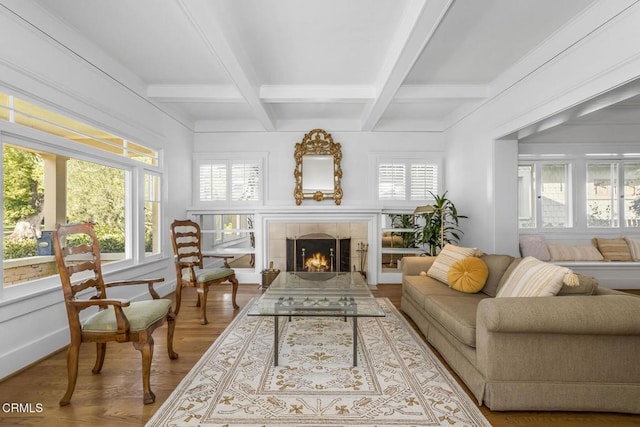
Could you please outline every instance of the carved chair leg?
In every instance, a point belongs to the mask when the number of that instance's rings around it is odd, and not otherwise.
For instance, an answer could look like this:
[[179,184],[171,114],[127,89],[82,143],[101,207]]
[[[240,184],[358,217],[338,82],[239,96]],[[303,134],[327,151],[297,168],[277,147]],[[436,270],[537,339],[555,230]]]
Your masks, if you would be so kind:
[[176,304],[174,312],[176,316],[177,316],[180,310],[182,295],[182,289],[183,287],[181,283],[178,283],[176,287],[175,296],[176,300]]
[[101,369],[102,369],[105,358],[106,350],[106,343],[102,343],[98,342],[97,344],[96,342],[96,361],[92,371],[93,374],[97,374],[100,373]]
[[198,288],[198,293],[199,297],[198,301],[200,302],[201,320],[200,321],[201,325],[207,325],[208,321],[206,313],[206,309],[207,297],[209,288],[208,285],[201,285],[203,286]]
[[238,309],[239,307],[237,303],[236,304],[236,300],[238,285],[238,281],[234,274],[229,280],[232,284],[232,302],[234,309]]
[[75,342],[72,340],[67,352],[68,385],[65,394],[58,404],[61,406],[65,406],[69,404],[75,388],[77,379],[78,370],[79,352],[80,342]]
[[176,319],[176,315],[170,311],[167,315],[167,348],[169,357],[172,361],[178,358],[178,354],[173,349],[173,340],[175,328]]
[[143,394],[144,394],[143,399],[144,404],[149,404],[155,402],[155,395],[152,391],[150,385],[151,361],[152,363],[154,342],[152,336],[148,335],[146,340],[144,340],[138,342],[134,342],[134,347],[141,352],[142,358],[142,372]]

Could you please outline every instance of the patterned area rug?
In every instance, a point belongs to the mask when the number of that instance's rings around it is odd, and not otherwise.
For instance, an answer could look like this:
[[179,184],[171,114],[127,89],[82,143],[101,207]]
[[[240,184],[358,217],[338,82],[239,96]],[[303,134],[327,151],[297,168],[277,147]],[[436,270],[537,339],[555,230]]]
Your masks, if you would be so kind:
[[359,318],[358,323],[358,367],[352,367],[352,323],[341,318],[315,317],[294,317],[291,322],[281,321],[279,367],[273,367],[273,318],[247,316],[243,311],[213,344],[149,421],[147,426],[207,426],[211,425],[264,426],[490,426],[487,420],[403,317],[387,299],[377,300],[386,313],[385,318]]

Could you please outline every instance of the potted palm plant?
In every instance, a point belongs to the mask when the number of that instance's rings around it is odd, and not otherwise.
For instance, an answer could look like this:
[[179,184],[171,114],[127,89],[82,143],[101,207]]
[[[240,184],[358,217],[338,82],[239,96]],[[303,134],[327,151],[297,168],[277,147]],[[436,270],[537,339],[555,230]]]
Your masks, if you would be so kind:
[[441,195],[436,195],[430,192],[434,199],[434,204],[425,212],[421,214],[424,221],[423,225],[418,225],[417,238],[419,242],[426,250],[428,255],[434,256],[438,254],[443,247],[448,243],[457,243],[463,233],[459,225],[459,220],[468,218],[467,216],[459,214],[453,202],[446,197],[447,193],[446,191]]

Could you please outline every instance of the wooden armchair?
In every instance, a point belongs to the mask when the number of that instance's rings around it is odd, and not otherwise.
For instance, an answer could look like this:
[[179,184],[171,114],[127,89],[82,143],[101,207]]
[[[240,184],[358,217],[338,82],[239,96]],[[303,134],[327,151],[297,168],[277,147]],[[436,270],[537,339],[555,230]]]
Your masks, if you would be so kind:
[[[132,342],[134,347],[142,353],[142,379],[145,404],[154,403],[155,396],[150,387],[150,373],[154,342],[151,333],[166,321],[168,322],[167,347],[170,359],[178,359],[178,354],[173,351],[173,339],[175,324],[175,316],[171,309],[171,300],[161,299],[153,287],[154,283],[161,282],[163,278],[156,279],[124,281],[105,283],[102,276],[99,244],[91,224],[84,223],[71,225],[57,225],[53,235],[54,251],[61,280],[68,317],[71,341],[67,353],[68,385],[65,396],[59,401],[61,407],[69,404],[76,385],[78,368],[80,343],[85,342],[96,342],[97,356],[92,372],[97,375],[101,370],[104,362],[107,342]],[[107,298],[106,289],[111,287],[146,284],[153,299],[136,302],[131,302],[125,299]],[[81,319],[80,312],[89,307],[99,309],[96,313],[85,319]],[[86,299],[79,298],[89,294],[92,287],[96,294]]]
[[[209,286],[227,282],[232,283],[232,302],[234,309],[239,309],[236,300],[238,283],[233,269],[230,269],[225,256],[203,255],[201,248],[201,230],[199,224],[190,220],[174,220],[171,225],[171,239],[175,256],[175,265],[177,278],[176,291],[176,301],[175,314],[178,315],[181,303],[183,287],[195,287],[199,298],[195,305],[200,307],[201,315],[200,323],[204,325],[208,323],[206,312],[206,303]],[[224,268],[203,269],[203,257],[224,258]]]

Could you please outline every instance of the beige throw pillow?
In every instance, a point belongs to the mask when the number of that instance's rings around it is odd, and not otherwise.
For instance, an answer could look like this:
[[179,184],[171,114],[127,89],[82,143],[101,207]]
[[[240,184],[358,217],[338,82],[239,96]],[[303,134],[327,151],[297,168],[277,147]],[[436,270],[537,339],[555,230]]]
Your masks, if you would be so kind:
[[596,245],[606,261],[632,261],[631,252],[630,254],[629,246],[624,238],[620,237],[621,238],[596,238],[592,239],[595,245]]
[[513,270],[499,290],[496,297],[531,297],[554,296],[560,291],[564,283],[568,282],[566,276],[573,276],[572,271],[568,268],[555,265],[540,261],[533,257],[525,257],[520,262]]
[[640,239],[637,239],[625,237],[625,239],[628,245],[633,261],[640,261]]
[[548,243],[548,247],[551,257],[551,261],[603,261],[603,256],[594,245],[578,245],[568,244]]
[[450,285],[448,278],[448,273],[450,268],[456,261],[468,257],[475,256],[477,251],[475,248],[471,248],[459,247],[448,243],[437,256],[432,265],[427,272],[427,275],[448,285]]

